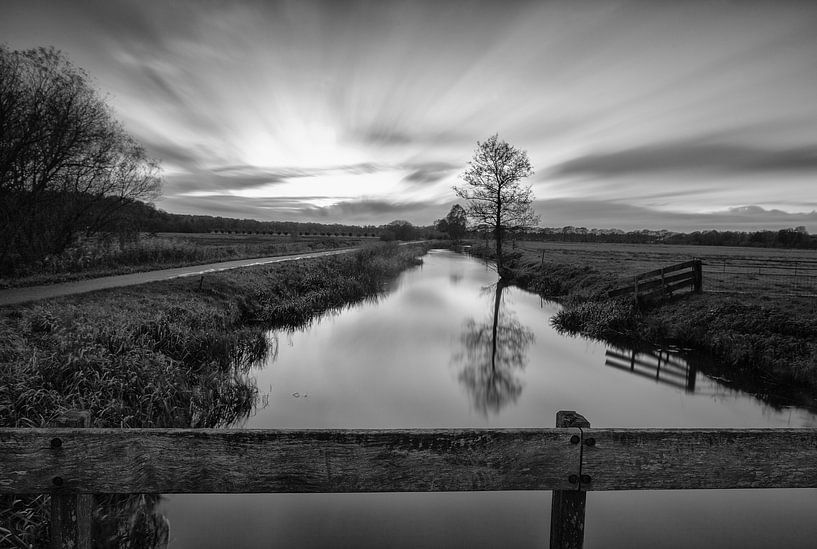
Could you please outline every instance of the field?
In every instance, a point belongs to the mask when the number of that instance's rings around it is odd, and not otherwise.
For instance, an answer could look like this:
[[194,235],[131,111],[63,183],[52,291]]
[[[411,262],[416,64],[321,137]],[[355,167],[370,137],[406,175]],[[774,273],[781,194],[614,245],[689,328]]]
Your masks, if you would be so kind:
[[[277,341],[267,335],[267,329],[300,325],[327,310],[340,309],[359,300],[375,298],[387,282],[405,269],[418,264],[427,247],[376,243],[353,253],[212,273],[202,287],[194,280],[182,278],[0,308],[0,427],[41,427],[50,425],[62,414],[77,410],[89,410],[93,427],[220,427],[242,420],[253,410],[258,391],[250,370],[269,353],[276,353]],[[48,522],[47,496],[0,497],[0,548],[15,540],[15,547],[43,546]],[[96,522],[103,525],[98,534],[108,540],[103,546],[131,546],[111,541],[145,526],[143,519],[151,520],[155,499],[146,502],[142,496],[114,496],[114,503],[97,500]],[[127,521],[134,516],[141,517],[136,524]]]
[[[518,242],[512,251],[512,281],[519,286],[561,303],[563,307],[553,320],[554,326],[561,331],[615,343],[625,341],[635,345],[669,343],[706,355],[712,366],[710,373],[726,380],[735,387],[761,394],[765,400],[782,404],[795,400],[806,406],[817,406],[817,299],[813,284],[817,254],[810,251],[752,248],[549,242]],[[608,290],[629,284],[633,275],[694,258],[700,258],[704,264],[702,294],[681,293],[670,297],[634,301],[631,296],[608,298]],[[490,257],[494,253],[477,242],[472,249],[473,253]]]
[[523,241],[517,244],[517,248],[531,254],[536,254],[546,262],[590,267],[598,272],[621,279],[625,284],[627,278],[643,272],[696,258],[703,261],[704,287],[707,292],[756,294],[761,291],[765,296],[786,297],[800,297],[811,303],[817,299],[817,250],[804,250],[769,248],[726,247],[646,244],[550,242]]
[[356,246],[364,242],[371,242],[372,238],[340,236],[286,236],[255,234],[159,233],[154,235],[142,234],[132,240],[123,240],[116,238],[96,238],[83,241],[58,256],[49,256],[39,263],[20,270],[16,275],[0,279],[0,288],[38,285],[103,276],[239,259],[263,257]]

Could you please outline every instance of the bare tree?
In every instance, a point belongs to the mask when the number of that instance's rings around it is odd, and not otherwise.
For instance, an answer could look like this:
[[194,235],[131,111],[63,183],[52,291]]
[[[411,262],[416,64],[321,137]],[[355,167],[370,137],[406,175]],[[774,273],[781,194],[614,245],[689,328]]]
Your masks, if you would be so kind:
[[518,374],[526,367],[528,348],[535,338],[533,332],[519,322],[513,313],[502,306],[502,293],[507,284],[499,280],[494,289],[493,311],[489,320],[479,324],[472,318],[465,323],[460,339],[464,350],[452,357],[453,362],[462,363],[463,367],[458,377],[472,399],[475,409],[486,417],[491,413],[497,414],[507,405],[516,401],[522,392],[523,384]]
[[0,45],[0,204],[0,270],[10,271],[16,261],[29,262],[49,253],[58,253],[71,243],[78,231],[96,232],[119,207],[134,200],[152,200],[158,196],[161,184],[157,163],[148,158],[143,148],[131,138],[114,118],[109,107],[91,86],[89,74],[72,65],[64,55],[50,47],[16,52]]
[[462,175],[463,185],[453,187],[457,195],[468,201],[467,214],[476,230],[489,230],[495,238],[497,270],[502,278],[505,269],[502,250],[504,234],[510,230],[517,230],[537,225],[539,220],[532,208],[533,195],[531,187],[522,183],[523,179],[534,173],[526,152],[518,149],[499,139],[497,133],[484,142],[478,142],[473,158]]

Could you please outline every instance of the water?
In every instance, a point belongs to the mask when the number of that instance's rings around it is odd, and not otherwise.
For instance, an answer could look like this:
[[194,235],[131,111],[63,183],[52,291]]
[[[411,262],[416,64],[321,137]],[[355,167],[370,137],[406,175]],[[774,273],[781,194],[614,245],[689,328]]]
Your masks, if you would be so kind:
[[[572,409],[584,414],[594,427],[816,427],[817,415],[800,407],[774,408],[749,395],[725,387],[668,350],[640,353],[557,334],[548,323],[558,306],[516,288],[496,286],[496,273],[475,259],[445,251],[431,251],[422,267],[403,273],[384,298],[329,315],[300,331],[270,334],[275,350],[256,375],[262,398],[257,412],[242,425],[247,428],[404,428],[553,427],[557,410]],[[161,508],[170,521],[171,547],[543,547],[549,542],[550,492],[508,493],[261,495],[168,495]],[[780,490],[589,492],[586,520],[586,547],[811,547],[817,535],[817,490]],[[496,340],[496,363],[490,366]]]

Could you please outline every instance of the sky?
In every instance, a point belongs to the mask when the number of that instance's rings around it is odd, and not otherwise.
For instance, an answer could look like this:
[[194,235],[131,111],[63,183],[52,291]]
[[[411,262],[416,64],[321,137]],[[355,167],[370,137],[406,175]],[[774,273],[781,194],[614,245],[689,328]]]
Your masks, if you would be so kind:
[[162,165],[164,187],[156,206],[169,212],[246,218],[378,225],[402,218],[423,226],[443,217],[458,200],[453,191],[477,145],[494,134],[527,153],[536,172],[530,177],[542,226],[669,230],[817,228],[817,2],[729,0],[671,2],[637,1],[371,1],[216,2],[1,0],[0,41],[15,50],[54,45],[86,71],[125,127]]

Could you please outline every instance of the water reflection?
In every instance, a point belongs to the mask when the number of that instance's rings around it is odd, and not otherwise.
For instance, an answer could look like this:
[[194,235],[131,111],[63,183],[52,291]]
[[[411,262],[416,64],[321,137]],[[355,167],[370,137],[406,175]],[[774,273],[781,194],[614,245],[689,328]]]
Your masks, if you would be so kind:
[[168,546],[170,527],[168,519],[158,508],[162,500],[161,496],[153,494],[134,494],[132,495],[97,495],[94,516],[94,539],[96,547],[136,547],[148,549],[163,549]]
[[648,378],[665,385],[671,386],[689,393],[694,393],[697,375],[697,369],[694,363],[683,360],[666,349],[639,351],[635,349],[627,349],[611,347],[605,351],[605,365],[628,372],[634,375]]
[[535,340],[533,332],[521,324],[510,310],[504,306],[502,295],[506,285],[501,280],[493,287],[494,295],[492,315],[488,321],[479,324],[472,318],[467,320],[460,338],[462,350],[453,356],[453,361],[462,365],[458,379],[470,396],[472,404],[479,413],[486,417],[490,414],[498,414],[502,408],[517,400],[522,391],[523,385],[517,374],[526,367],[528,346]]
[[[198,373],[195,386],[191,389],[193,401],[187,410],[172,410],[160,417],[160,426],[181,428],[190,427],[213,428],[231,426],[246,420],[255,407],[258,393],[255,378],[250,372],[267,357],[278,355],[278,341],[259,328],[247,328],[229,333],[215,333],[201,343],[207,358],[192,364]],[[96,495],[94,515],[95,547],[141,547],[155,549],[167,547],[169,538],[169,521],[161,511],[161,496],[153,494],[131,494],[127,495]]]

